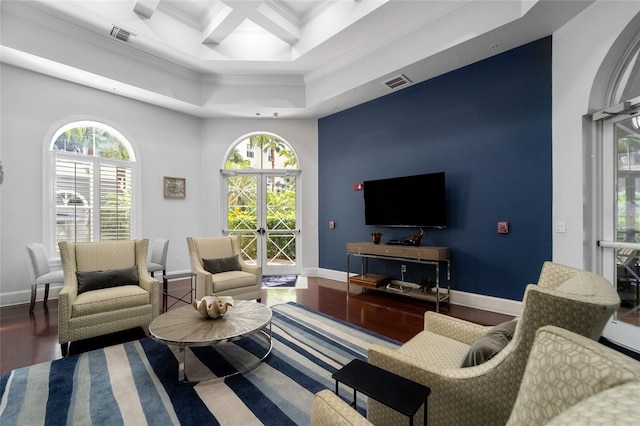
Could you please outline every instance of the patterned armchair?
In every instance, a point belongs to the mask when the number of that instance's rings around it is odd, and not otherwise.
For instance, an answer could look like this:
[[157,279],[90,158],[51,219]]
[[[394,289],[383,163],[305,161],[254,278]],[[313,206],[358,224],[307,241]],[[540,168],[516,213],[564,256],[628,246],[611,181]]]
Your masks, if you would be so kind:
[[596,418],[598,424],[620,425],[625,424],[640,424],[640,362],[596,342],[558,327],[547,326],[538,330],[528,361],[516,401],[507,425],[518,426],[531,424],[576,425],[592,424]]
[[[67,355],[69,342],[90,338],[137,327],[147,326],[159,313],[159,282],[150,276],[147,270],[147,258],[148,240],[126,240],[85,243],[59,242],[59,246],[64,274],[64,286],[59,294],[58,303],[58,332],[63,356]],[[88,276],[92,274],[133,268],[137,273],[138,285],[119,285],[93,289],[79,290],[78,276]]]
[[[584,425],[593,423],[615,425],[630,424],[640,424],[640,362],[585,337],[555,326],[544,326],[537,331],[513,409],[506,426],[541,425]],[[326,388],[315,395],[312,408],[311,426],[349,425],[356,426],[368,426],[373,425],[331,391]]]
[[255,299],[261,301],[262,270],[260,266],[248,264],[242,260],[239,234],[231,236],[207,237],[200,238],[187,237],[187,241],[192,272],[196,274],[196,298],[200,299],[204,296],[230,296],[236,299],[250,300]]
[[310,426],[372,426],[374,425],[362,416],[333,392],[328,389],[324,389],[314,395],[311,414]]
[[[512,411],[536,331],[543,326],[552,325],[567,329],[594,340],[599,337],[607,321],[620,304],[620,299],[611,284],[600,275],[545,261],[537,285],[529,284],[525,290],[522,310],[518,317],[511,341],[497,354],[482,364],[460,369],[462,361],[472,345],[491,328],[432,312],[425,312],[424,330],[396,350],[376,345],[370,346],[368,360],[373,364],[430,387],[432,391],[429,401],[428,422],[433,425],[504,425]],[[401,423],[403,416],[370,399],[367,418],[376,425]],[[422,408],[415,419],[422,419]]]

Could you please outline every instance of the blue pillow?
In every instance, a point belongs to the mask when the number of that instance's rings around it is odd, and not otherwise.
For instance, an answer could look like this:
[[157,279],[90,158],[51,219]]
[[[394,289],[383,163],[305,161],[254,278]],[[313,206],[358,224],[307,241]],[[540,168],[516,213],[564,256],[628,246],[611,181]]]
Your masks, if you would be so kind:
[[89,291],[120,286],[127,285],[139,285],[137,266],[123,269],[102,271],[94,271],[76,272],[78,283],[78,294],[79,294]]

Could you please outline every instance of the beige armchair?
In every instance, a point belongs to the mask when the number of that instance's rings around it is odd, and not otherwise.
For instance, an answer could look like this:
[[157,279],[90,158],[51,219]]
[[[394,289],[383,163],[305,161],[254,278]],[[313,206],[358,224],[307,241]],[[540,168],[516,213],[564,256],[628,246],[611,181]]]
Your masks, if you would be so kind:
[[315,393],[312,405],[310,426],[373,426],[373,424],[360,414],[333,392],[329,389],[325,389]]
[[581,425],[592,424],[597,419],[597,424],[620,425],[640,425],[640,362],[585,337],[555,326],[547,326],[538,330],[526,367],[514,407],[508,421],[507,426],[515,426],[539,424],[568,425]]
[[[150,276],[147,270],[147,258],[148,240],[126,240],[85,243],[59,242],[59,246],[64,274],[64,286],[58,297],[58,332],[63,356],[67,355],[69,342],[80,340],[138,327],[147,326],[159,313],[159,282]],[[135,270],[138,285],[120,285],[112,279],[108,285],[100,285],[111,272],[124,270]],[[79,288],[78,279],[80,275],[82,285],[87,284],[87,287]]]
[[[615,290],[607,280],[596,274],[545,261],[537,285],[529,284],[525,290],[522,311],[518,317],[512,339],[496,355],[480,365],[461,368],[462,361],[472,345],[491,328],[432,312],[425,312],[424,330],[396,350],[374,344],[370,347],[368,357],[370,363],[430,387],[432,391],[429,401],[428,422],[432,425],[504,425],[511,413],[536,331],[542,326],[553,325],[567,329],[592,339],[598,339],[609,318],[619,305],[620,300]],[[398,424],[403,420],[400,415],[374,401],[369,402],[367,418],[376,425]],[[421,421],[423,415],[421,408],[416,415],[416,421]]]
[[[640,425],[640,362],[583,336],[555,326],[544,326],[537,331],[514,406],[506,426],[545,425],[580,425],[592,424],[627,425]],[[311,426],[331,426],[335,425],[368,426],[372,424],[331,391],[325,388],[314,396],[311,417]]]
[[239,234],[234,236],[207,237],[201,238],[187,237],[187,241],[192,272],[196,274],[196,299],[200,299],[204,296],[210,295],[221,296],[231,296],[236,299],[250,300],[255,299],[261,302],[262,270],[260,266],[248,264],[242,259]]

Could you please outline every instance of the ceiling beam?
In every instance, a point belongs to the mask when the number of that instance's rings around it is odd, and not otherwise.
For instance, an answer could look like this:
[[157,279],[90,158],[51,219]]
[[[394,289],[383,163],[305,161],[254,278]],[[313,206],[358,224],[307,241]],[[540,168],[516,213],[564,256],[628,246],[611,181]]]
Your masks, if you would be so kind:
[[263,28],[290,45],[293,45],[299,41],[300,37],[300,28],[282,15],[268,3],[262,3],[249,17],[253,22]]
[[158,6],[161,0],[136,0],[133,9],[137,14],[149,19],[152,17]]
[[235,30],[242,22],[245,18],[245,16],[228,5],[223,5],[211,20],[202,33],[202,44],[219,44]]

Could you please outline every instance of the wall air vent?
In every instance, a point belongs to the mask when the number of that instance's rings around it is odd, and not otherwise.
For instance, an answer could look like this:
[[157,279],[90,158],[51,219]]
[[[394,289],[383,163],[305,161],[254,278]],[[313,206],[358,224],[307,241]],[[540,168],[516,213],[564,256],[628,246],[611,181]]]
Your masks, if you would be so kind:
[[386,86],[392,90],[405,86],[411,83],[411,82],[407,77],[402,74],[399,75],[394,77],[393,77],[388,80],[383,82]]
[[121,28],[114,26],[113,25],[111,32],[110,31],[110,36],[124,42],[129,42],[130,38],[133,34]]

